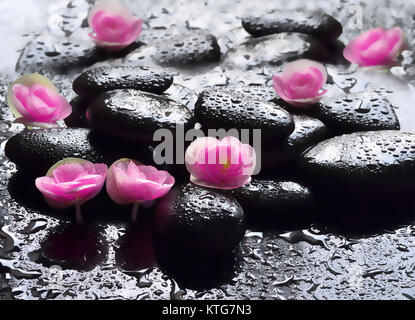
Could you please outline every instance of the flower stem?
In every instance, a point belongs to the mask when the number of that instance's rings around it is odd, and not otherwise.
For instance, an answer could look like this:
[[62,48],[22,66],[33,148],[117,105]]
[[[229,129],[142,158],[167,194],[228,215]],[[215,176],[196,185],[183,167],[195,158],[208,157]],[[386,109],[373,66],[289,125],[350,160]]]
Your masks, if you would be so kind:
[[138,212],[140,204],[140,202],[135,202],[132,209],[132,213],[131,218],[133,223],[136,223],[137,219]]
[[81,211],[81,206],[79,201],[77,201],[76,203],[75,201],[76,215],[76,222],[79,224],[81,224],[83,220],[82,218]]

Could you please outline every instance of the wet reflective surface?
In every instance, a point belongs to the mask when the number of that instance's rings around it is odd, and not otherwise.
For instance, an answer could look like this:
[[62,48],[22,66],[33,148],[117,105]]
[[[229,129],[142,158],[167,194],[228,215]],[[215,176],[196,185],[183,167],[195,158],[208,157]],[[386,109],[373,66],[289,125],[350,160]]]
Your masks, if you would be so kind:
[[[9,180],[15,175],[16,167],[4,157],[5,141],[22,130],[22,126],[14,124],[3,94],[0,98],[2,104],[0,130],[0,298],[31,299],[237,299],[241,298],[258,299],[387,299],[415,299],[415,231],[413,210],[399,203],[390,207],[338,207],[328,204],[324,211],[310,212],[315,224],[299,225],[291,230],[275,231],[248,230],[238,251],[213,263],[204,257],[171,257],[172,251],[165,252],[162,246],[153,245],[151,229],[135,230],[128,222],[129,208],[108,207],[102,220],[99,209],[84,209],[84,215],[89,216],[90,224],[84,229],[66,223],[72,213],[48,213],[40,199],[27,199],[16,191],[27,190],[30,195],[30,186],[9,188]],[[167,64],[166,68],[175,74],[174,85],[166,91],[170,97],[192,108],[198,93],[214,85],[271,85],[271,77],[281,67],[274,63],[276,53],[250,37],[241,27],[240,17],[271,9],[275,6],[287,8],[319,6],[342,22],[344,31],[340,39],[345,42],[365,29],[378,26],[389,27],[398,25],[405,31],[409,49],[414,47],[415,6],[407,1],[366,1],[363,7],[360,1],[317,2],[285,1],[271,2],[227,1],[180,2],[167,0],[138,2],[128,1],[137,12],[144,11],[146,29],[141,40],[148,45],[135,48],[124,57],[98,64],[125,63],[160,64],[154,57],[158,42],[154,39],[154,28],[176,26],[182,28],[205,28],[216,37],[222,52],[222,61],[208,61],[192,68]],[[0,54],[0,86],[4,94],[9,81],[16,78],[15,64],[25,43],[41,34],[57,37],[67,36],[82,42],[86,32],[81,29],[89,4],[84,0],[39,1],[1,1],[0,9],[11,14],[3,15],[0,33],[8,46]],[[328,65],[328,71],[332,81],[328,88],[330,94],[354,93],[366,90],[382,92],[395,107],[403,131],[415,131],[415,94],[413,88],[415,81],[414,52],[407,50],[402,53],[400,64],[387,70],[378,68],[355,69],[346,65]],[[72,83],[82,67],[62,73],[54,69],[41,70],[52,75],[57,85],[69,99],[73,98]],[[66,50],[60,45],[49,47],[45,41],[39,54],[56,61],[72,52],[79,52],[76,47]],[[22,6],[29,8],[30,16],[18,15]],[[159,30],[157,38],[167,37],[166,30]],[[208,281],[204,283],[198,275],[198,269]],[[154,266],[154,258],[159,261],[160,268]],[[96,61],[109,58],[93,56]],[[71,249],[62,250],[69,244]]]

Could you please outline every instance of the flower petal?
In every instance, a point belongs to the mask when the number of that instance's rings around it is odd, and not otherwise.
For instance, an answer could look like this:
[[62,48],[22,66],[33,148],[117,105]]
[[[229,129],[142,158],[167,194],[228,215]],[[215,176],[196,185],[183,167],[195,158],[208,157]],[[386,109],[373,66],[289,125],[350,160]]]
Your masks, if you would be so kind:
[[102,188],[105,182],[108,167],[104,164],[94,164],[85,160],[74,158],[68,158],[60,161],[49,169],[47,176],[43,177],[37,178],[35,183],[40,192],[42,193],[51,205],[58,207],[64,207],[69,206],[77,202],[84,203],[97,195]]
[[36,74],[26,75],[17,80],[10,86],[8,94],[8,103],[13,112],[19,117],[24,118],[19,120],[19,122],[24,124],[45,123],[54,124],[57,120],[61,120],[69,116],[72,110],[71,106],[64,97],[60,96],[53,84],[46,78]]
[[110,197],[116,202],[120,204],[127,204],[137,202],[147,201],[156,199],[166,194],[175,183],[175,179],[166,171],[158,170],[152,166],[139,165],[139,163],[133,160],[126,159],[122,159],[115,162],[110,168],[107,177],[107,191]]
[[93,31],[89,35],[95,42],[97,46],[106,48],[110,50],[118,50],[124,48],[134,42],[142,32],[142,27],[143,21],[133,15],[132,11],[122,3],[118,1],[113,0],[111,1],[99,1],[90,11],[88,18],[88,22]]
[[280,98],[294,106],[306,106],[308,104],[317,102],[326,91],[321,90],[322,86],[327,82],[327,71],[323,65],[315,61],[304,59],[299,59],[301,60],[294,61],[285,65],[280,75],[275,75],[273,78],[273,83],[274,89]]
[[[247,183],[255,169],[256,159],[255,151],[251,146],[243,144],[235,137],[230,136],[224,138],[220,141],[216,139],[199,138],[192,143],[186,152],[186,166],[191,175],[190,180],[196,184],[208,187],[224,189],[230,189],[239,187]],[[208,145],[207,141],[211,142]]]
[[349,43],[345,48],[343,52],[344,57],[349,61],[363,66],[386,65],[391,63],[401,49],[403,42],[403,31],[399,28],[393,28],[389,30],[386,30],[379,28],[368,30],[349,42]]

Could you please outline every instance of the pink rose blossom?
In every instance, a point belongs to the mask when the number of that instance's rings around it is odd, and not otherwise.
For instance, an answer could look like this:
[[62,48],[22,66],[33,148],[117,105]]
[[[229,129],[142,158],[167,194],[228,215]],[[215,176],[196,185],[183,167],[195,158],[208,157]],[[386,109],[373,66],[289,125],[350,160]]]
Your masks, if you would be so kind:
[[249,144],[243,144],[235,137],[228,136],[220,140],[210,137],[201,137],[192,142],[186,151],[185,158],[186,166],[191,175],[190,181],[200,186],[223,189],[231,189],[240,187],[250,182],[256,165],[256,156],[255,151]]
[[95,164],[82,159],[72,158],[67,158],[52,166],[44,177],[37,178],[35,182],[37,188],[44,196],[50,205],[57,208],[65,208],[75,204],[77,207],[77,220],[80,221],[80,211],[79,206],[89,200],[93,198],[100,192],[104,185],[108,169],[105,164]]
[[403,31],[397,27],[387,30],[379,28],[372,29],[363,33],[351,41],[349,43],[344,50],[343,54],[346,59],[361,66],[387,65],[392,63],[394,59],[399,53],[402,47],[404,39]]
[[281,74],[273,76],[273,85],[276,92],[284,101],[294,106],[301,107],[305,107],[311,104],[317,103],[327,91],[322,89],[327,80],[327,73],[325,67],[320,63],[310,60],[302,59],[286,64],[284,67]]
[[8,104],[12,111],[18,118],[16,122],[25,124],[27,126],[42,127],[56,126],[56,121],[64,119],[70,115],[72,111],[72,107],[64,97],[60,95],[58,91],[48,79],[38,74],[27,74],[16,81],[9,87],[8,96]]
[[175,184],[175,179],[167,171],[159,170],[152,166],[143,165],[133,160],[127,159],[122,159],[117,161],[110,167],[108,175],[106,188],[109,195],[114,201],[120,204],[128,204],[153,200],[164,196],[171,188]]
[[154,200],[163,196],[168,193],[176,181],[167,171],[159,170],[152,166],[147,166],[133,160],[125,158],[119,160],[112,164],[109,170],[106,186],[107,192],[114,202],[124,205],[134,203],[132,210],[132,221],[136,223],[139,206],[142,202]]
[[142,28],[143,20],[135,17],[128,7],[116,0],[99,1],[91,10],[88,17],[89,26],[93,29],[89,35],[95,42],[97,46],[106,48],[112,50],[117,50],[125,48],[135,41],[142,32]]

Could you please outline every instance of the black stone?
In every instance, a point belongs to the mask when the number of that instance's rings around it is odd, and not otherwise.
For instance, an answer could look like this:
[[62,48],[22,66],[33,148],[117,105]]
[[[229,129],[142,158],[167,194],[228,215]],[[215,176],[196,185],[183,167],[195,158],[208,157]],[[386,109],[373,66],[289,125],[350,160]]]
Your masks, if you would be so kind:
[[310,109],[312,115],[316,117],[326,124],[329,129],[335,134],[349,133],[353,132],[362,131],[393,130],[398,130],[400,127],[399,121],[395,113],[394,108],[386,98],[374,92],[362,92],[360,93],[355,93],[340,97],[324,97],[319,104],[317,104]]
[[16,71],[22,73],[39,72],[41,69],[44,73],[57,74],[65,74],[72,71],[79,72],[82,68],[90,66],[97,62],[112,58],[121,57],[141,45],[140,43],[134,43],[121,51],[113,52],[100,48],[96,47],[94,42],[90,40],[83,30],[83,33],[75,34],[70,37],[60,37],[48,35],[41,35],[26,44],[16,64]]
[[272,86],[256,85],[236,85],[232,86],[227,86],[226,88],[230,91],[236,92],[247,96],[250,98],[266,102],[271,101],[277,97],[278,97],[273,87]]
[[160,29],[150,29],[141,39],[147,46],[140,48],[131,55],[138,61],[147,62],[152,61],[160,65],[192,67],[197,64],[204,64],[220,60],[221,54],[220,49],[215,36],[208,32],[203,30],[192,30],[177,28]]
[[415,186],[415,134],[391,130],[385,131],[359,132],[335,137],[321,142],[304,154],[300,160],[300,166],[304,173],[304,177],[314,185],[322,189],[327,193],[331,192],[359,194],[363,196],[372,195],[377,198],[381,199],[381,192],[385,192],[388,199],[392,193],[412,190]]
[[297,59],[306,58],[323,62],[327,62],[333,60],[327,48],[317,39],[309,35],[298,33],[280,33],[277,34],[251,39],[229,50],[224,57],[223,64],[228,68],[232,68],[249,70],[268,65],[280,65]]
[[88,108],[88,119],[92,127],[106,134],[129,140],[152,141],[154,132],[159,129],[170,129],[174,134],[176,125],[184,125],[186,130],[194,127],[193,114],[187,107],[181,104],[162,96],[131,89],[123,89],[107,92],[97,97]]
[[69,127],[89,128],[88,122],[86,118],[86,113],[88,102],[84,99],[78,96],[76,97],[70,101],[70,103],[72,107],[72,112],[68,117],[64,119],[65,124]]
[[44,36],[42,35],[31,41],[25,46],[20,56],[16,66],[16,71],[21,73],[38,72],[39,70],[62,73],[72,68],[77,68],[90,65],[104,58],[96,48],[94,43],[91,41],[71,39],[64,37]]
[[74,80],[73,89],[77,94],[85,98],[90,98],[105,92],[117,89],[135,89],[153,93],[160,94],[169,88],[173,81],[173,75],[160,69],[141,66],[116,66],[114,67],[101,67],[89,70],[83,73]]
[[228,192],[240,203],[247,217],[250,224],[255,225],[260,224],[268,227],[278,227],[283,228],[289,226],[299,226],[313,217],[313,213],[314,199],[310,190],[306,187],[298,183],[289,181],[258,180],[254,178],[249,184]]
[[287,137],[292,133],[294,126],[291,115],[285,110],[272,103],[265,102],[250,98],[244,94],[241,94],[230,89],[219,89],[221,88],[203,91],[195,105],[195,119],[202,125],[202,129],[218,129],[222,128],[226,130],[233,129],[261,129],[261,134],[263,141],[280,141]]
[[89,138],[90,130],[82,128],[59,128],[57,129],[48,129],[26,130],[10,138],[5,147],[5,153],[8,158],[18,166],[29,171],[34,171],[45,174],[49,168],[57,162],[68,157],[75,157],[80,158],[94,162],[105,162],[102,156],[90,143]]
[[156,57],[161,64],[196,64],[218,61],[221,55],[219,46],[217,43],[216,37],[206,31],[198,30],[190,31],[169,38],[168,41],[159,42],[156,46],[157,50]]
[[292,116],[295,125],[295,129],[283,144],[282,146],[266,146],[261,155],[261,173],[276,173],[280,174],[280,170],[285,170],[287,166],[295,166],[298,159],[302,152],[303,152],[310,147],[322,141],[328,137],[328,132],[326,127],[320,120],[304,115],[293,114]]
[[286,32],[295,32],[308,34],[326,41],[330,41],[334,40],[340,36],[342,32],[342,27],[341,23],[331,16],[321,11],[311,11],[302,9],[300,10],[275,10],[260,16],[253,16],[247,17],[242,20],[242,25],[248,33],[255,37],[265,36],[270,34]]
[[244,213],[240,205],[232,198],[211,189],[202,188],[192,184],[188,184],[183,186],[179,186],[171,190],[168,195],[161,199],[156,208],[156,215],[157,237],[170,244],[170,246],[182,248],[187,251],[202,252],[209,254],[220,254],[224,252],[232,251],[242,238],[245,232]]

